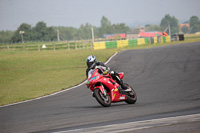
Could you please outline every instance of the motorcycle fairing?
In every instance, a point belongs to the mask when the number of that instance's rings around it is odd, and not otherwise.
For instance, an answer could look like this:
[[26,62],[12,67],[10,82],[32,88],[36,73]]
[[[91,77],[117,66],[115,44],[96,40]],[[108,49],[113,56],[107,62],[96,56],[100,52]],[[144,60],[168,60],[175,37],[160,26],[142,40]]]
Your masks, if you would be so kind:
[[122,96],[121,94],[117,88],[114,89],[114,87],[111,91],[110,97],[111,95],[111,100],[112,102],[125,101],[123,100],[127,99],[126,95],[123,94]]
[[[90,88],[92,91],[94,91],[94,89],[99,88],[102,93],[102,94],[105,94],[105,90],[103,86],[106,86],[110,90],[110,92],[108,92],[108,94],[110,97],[111,98],[111,102],[119,102],[119,101],[123,101],[127,99],[126,95],[123,94],[122,96],[117,87],[119,87],[119,84],[117,82],[113,80],[109,74],[103,76],[99,74],[97,68],[96,70],[91,71],[90,75],[91,74],[88,79],[87,85],[89,87],[89,85],[91,82],[92,84],[98,84],[97,86],[90,86]],[[120,77],[120,79],[123,79],[124,76],[124,73],[118,73]],[[100,84],[98,84],[99,82]]]
[[124,75],[124,74],[125,73],[122,72],[118,73],[120,77],[120,79],[123,79]]

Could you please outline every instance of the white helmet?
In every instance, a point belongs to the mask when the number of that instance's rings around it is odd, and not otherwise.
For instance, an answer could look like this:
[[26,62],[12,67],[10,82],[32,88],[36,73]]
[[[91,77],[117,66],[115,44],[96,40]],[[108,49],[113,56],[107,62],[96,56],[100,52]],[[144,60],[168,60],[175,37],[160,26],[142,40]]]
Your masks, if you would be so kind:
[[87,57],[86,61],[88,68],[89,68],[93,69],[96,65],[97,61],[96,57],[92,55],[91,55]]

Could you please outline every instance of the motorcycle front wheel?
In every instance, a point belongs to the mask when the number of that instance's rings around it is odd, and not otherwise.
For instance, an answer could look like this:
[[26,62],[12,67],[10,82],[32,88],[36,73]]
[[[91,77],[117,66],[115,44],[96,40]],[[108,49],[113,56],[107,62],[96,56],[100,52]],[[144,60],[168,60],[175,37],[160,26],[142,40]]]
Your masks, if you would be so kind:
[[94,91],[94,95],[96,99],[99,103],[100,104],[105,107],[107,107],[111,106],[111,101],[110,97],[105,90],[105,93],[107,94],[102,94],[101,90],[98,88],[97,87]]

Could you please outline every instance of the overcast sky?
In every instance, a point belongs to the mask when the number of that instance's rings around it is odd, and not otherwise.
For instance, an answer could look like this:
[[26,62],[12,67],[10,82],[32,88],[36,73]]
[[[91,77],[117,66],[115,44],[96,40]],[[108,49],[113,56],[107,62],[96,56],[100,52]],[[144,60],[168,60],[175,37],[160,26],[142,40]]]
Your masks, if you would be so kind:
[[166,15],[164,14],[170,14],[170,16],[174,16],[181,22],[189,20],[191,16],[198,16],[200,19],[200,0],[0,0],[0,30],[16,30],[22,23],[26,23],[32,25],[30,26],[35,26],[37,22],[41,21],[45,22],[49,26],[61,26],[74,27],[78,28],[82,24],[88,23],[94,26],[100,26],[100,22],[103,15],[109,19],[112,24],[117,23],[125,23],[129,26],[133,27],[133,26],[149,24],[160,24],[161,19]]

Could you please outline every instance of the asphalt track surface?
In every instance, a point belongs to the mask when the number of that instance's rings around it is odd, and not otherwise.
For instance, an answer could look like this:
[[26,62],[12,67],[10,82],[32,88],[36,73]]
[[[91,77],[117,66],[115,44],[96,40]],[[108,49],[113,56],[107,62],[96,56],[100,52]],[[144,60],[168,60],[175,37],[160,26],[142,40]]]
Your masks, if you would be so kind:
[[[32,101],[9,106],[4,107],[0,107],[0,133],[47,132],[60,132],[64,131],[68,132],[80,129],[116,124],[120,125],[124,123],[164,118],[197,114],[200,114],[200,42],[196,42],[192,43],[179,44],[136,50],[128,50],[118,53],[107,65],[116,71],[119,72],[123,71],[125,73],[124,82],[129,83],[136,91],[138,98],[137,102],[131,105],[124,102],[114,103],[109,107],[106,108],[101,106],[92,96],[90,90],[83,85],[68,91],[44,98]],[[188,126],[192,129],[187,132],[194,130],[195,132],[200,130],[200,121],[195,122],[179,123],[172,125],[148,129],[139,130],[135,132],[161,132],[165,131],[174,132],[185,132],[180,130],[183,126],[186,132],[186,126]]]

